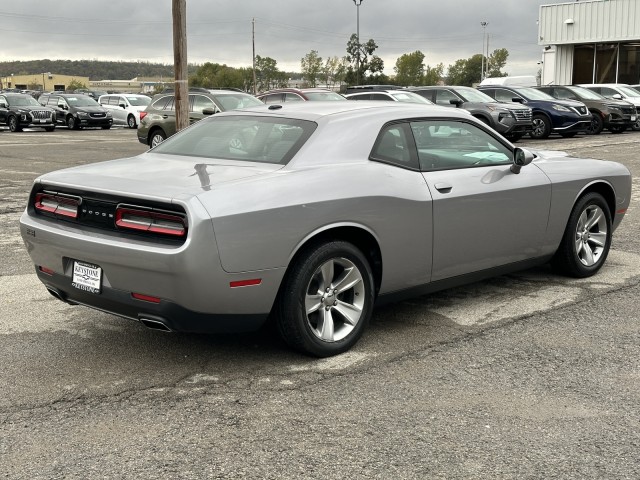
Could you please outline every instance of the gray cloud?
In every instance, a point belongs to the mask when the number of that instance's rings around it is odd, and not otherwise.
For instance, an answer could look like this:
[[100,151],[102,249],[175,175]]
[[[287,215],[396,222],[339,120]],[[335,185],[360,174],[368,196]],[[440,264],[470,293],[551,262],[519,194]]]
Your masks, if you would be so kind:
[[[377,53],[385,62],[385,72],[391,74],[396,60],[402,54],[420,50],[426,55],[426,63],[432,65],[442,62],[447,65],[480,52],[482,47],[482,21],[489,21],[490,50],[506,48],[510,53],[506,69],[510,74],[532,74],[536,72],[541,49],[537,44],[537,24],[539,5],[549,2],[541,0],[452,0],[448,1],[420,0],[363,0],[360,9],[360,36],[363,41],[373,37],[378,45]],[[20,0],[0,7],[0,21],[3,40],[0,49],[0,60],[65,59],[137,60],[166,63],[173,63],[171,5],[170,0],[156,0],[151,2],[66,0],[62,2]],[[219,0],[187,0],[188,58],[191,63],[217,62],[233,66],[249,66],[251,62],[251,20],[256,20],[256,54],[275,58],[281,70],[299,70],[301,57],[316,49],[321,57],[344,56],[347,40],[356,30],[356,8],[352,0],[327,0],[312,2],[297,0],[248,0],[232,2]]]

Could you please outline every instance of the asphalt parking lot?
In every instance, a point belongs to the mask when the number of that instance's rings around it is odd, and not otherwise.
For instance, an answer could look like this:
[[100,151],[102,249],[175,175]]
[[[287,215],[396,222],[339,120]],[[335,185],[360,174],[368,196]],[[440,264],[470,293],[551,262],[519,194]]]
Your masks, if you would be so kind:
[[69,307],[50,296],[37,280],[17,229],[33,178],[51,170],[142,153],[145,149],[130,129],[70,131],[62,127],[51,133],[36,130],[19,133],[0,131],[0,339],[0,474],[10,479],[61,478],[378,478],[382,479],[591,478],[640,478],[637,456],[640,445],[640,318],[637,299],[640,294],[640,158],[640,132],[518,142],[530,149],[564,150],[573,155],[620,161],[634,174],[632,203],[620,228],[615,232],[608,262],[599,275],[581,280],[558,277],[543,267],[403,302],[376,311],[370,329],[351,352],[319,361],[292,353],[267,329],[250,335],[216,336],[169,334],[147,330],[137,323],[81,307]]

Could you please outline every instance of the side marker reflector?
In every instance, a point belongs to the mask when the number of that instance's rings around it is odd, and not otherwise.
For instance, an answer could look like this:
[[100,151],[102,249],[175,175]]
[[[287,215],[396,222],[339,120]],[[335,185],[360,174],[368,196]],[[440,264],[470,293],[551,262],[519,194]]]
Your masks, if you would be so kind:
[[234,288],[259,285],[261,284],[261,279],[248,279],[250,280],[246,280],[234,281],[230,282],[230,288]]

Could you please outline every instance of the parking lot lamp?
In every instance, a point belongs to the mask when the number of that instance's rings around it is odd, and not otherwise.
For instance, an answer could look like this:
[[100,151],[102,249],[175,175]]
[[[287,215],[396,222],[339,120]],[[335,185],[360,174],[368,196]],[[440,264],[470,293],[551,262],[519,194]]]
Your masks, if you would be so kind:
[[361,48],[359,36],[359,7],[363,0],[352,0],[356,6],[357,16],[357,29],[356,36],[357,44],[356,67],[357,68],[356,75],[356,83],[360,85],[360,60]]

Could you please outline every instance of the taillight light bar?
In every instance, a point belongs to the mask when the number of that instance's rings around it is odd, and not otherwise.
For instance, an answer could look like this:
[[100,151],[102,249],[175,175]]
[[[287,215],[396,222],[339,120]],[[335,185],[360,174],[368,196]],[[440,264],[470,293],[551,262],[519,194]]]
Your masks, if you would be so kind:
[[147,113],[146,111],[141,111],[140,114],[140,120],[144,119],[146,117]]
[[186,218],[180,215],[163,211],[151,210],[130,206],[118,206],[115,215],[115,223],[118,228],[158,234],[176,237],[182,237],[186,236],[187,230],[187,225]]
[[35,209],[42,212],[46,212],[65,217],[72,218],[78,218],[78,208],[82,201],[80,197],[47,192],[36,193],[34,205]]

